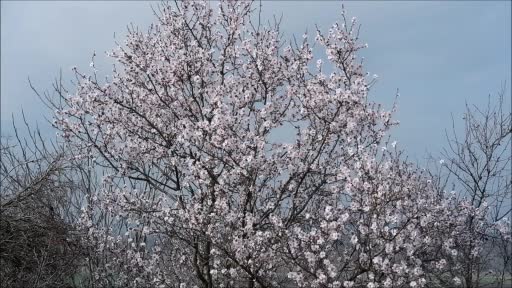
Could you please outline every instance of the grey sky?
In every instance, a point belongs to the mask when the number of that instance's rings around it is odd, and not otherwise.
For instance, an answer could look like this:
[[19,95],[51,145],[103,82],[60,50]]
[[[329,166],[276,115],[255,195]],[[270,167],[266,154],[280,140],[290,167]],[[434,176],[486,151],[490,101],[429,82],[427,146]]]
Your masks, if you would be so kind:
[[[451,127],[451,112],[460,122],[465,102],[478,105],[486,104],[488,94],[496,95],[503,83],[507,81],[507,98],[510,98],[511,60],[511,1],[427,2],[349,2],[344,4],[350,17],[356,16],[362,25],[361,37],[370,47],[361,53],[366,59],[366,68],[370,73],[379,75],[379,80],[371,93],[372,99],[390,107],[398,87],[401,95],[398,101],[399,111],[394,117],[402,122],[393,132],[394,137],[415,159],[420,159],[427,150],[435,152],[445,145],[444,129]],[[44,118],[50,116],[29,87],[27,80],[29,76],[38,88],[50,90],[52,82],[62,68],[65,81],[71,79],[71,67],[76,66],[82,71],[87,71],[93,51],[97,51],[100,70],[110,71],[104,52],[114,47],[114,31],[118,41],[122,41],[128,23],[132,22],[139,27],[145,27],[154,20],[149,2],[7,2],[1,1],[1,114],[2,136],[11,133],[10,124],[11,114],[18,115],[22,107],[30,122],[45,127]],[[305,30],[314,31],[314,23],[326,30],[334,21],[339,20],[341,3],[333,1],[319,2],[263,1],[264,17],[283,14],[282,28],[286,34],[302,35]],[[44,129],[50,135],[54,132]]]

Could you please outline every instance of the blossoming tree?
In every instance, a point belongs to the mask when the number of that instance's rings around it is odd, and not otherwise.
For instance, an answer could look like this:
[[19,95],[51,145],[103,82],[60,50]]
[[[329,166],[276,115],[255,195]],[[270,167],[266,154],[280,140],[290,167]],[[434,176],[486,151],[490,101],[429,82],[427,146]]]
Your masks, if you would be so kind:
[[[443,285],[442,279],[457,253],[453,238],[470,212],[478,222],[481,212],[437,190],[425,174],[404,160],[394,143],[388,144],[386,133],[395,124],[390,113],[368,99],[371,84],[357,55],[364,45],[359,44],[356,20],[335,23],[326,33],[319,29],[313,39],[305,34],[302,40],[288,44],[282,41],[278,23],[265,26],[250,19],[253,9],[250,2],[222,2],[217,6],[207,2],[183,2],[162,5],[156,21],[146,33],[131,28],[125,43],[109,54],[116,62],[112,76],[103,83],[98,82],[94,63],[92,76],[75,71],[78,81],[76,93],[63,95],[64,104],[56,112],[56,125],[81,158],[91,159],[105,172],[101,188],[84,209],[81,222],[91,251],[91,271],[99,286],[168,287],[419,287]],[[312,50],[313,42],[326,52],[324,59],[315,59]],[[277,141],[276,135],[285,130],[296,132],[288,141]],[[461,281],[449,278],[450,285]]]

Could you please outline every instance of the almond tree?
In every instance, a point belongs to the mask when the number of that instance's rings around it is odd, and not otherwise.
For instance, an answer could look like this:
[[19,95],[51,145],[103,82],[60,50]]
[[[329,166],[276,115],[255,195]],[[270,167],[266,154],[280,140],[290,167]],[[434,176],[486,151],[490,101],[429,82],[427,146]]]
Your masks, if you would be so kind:
[[[146,32],[130,29],[125,43],[109,54],[116,62],[111,77],[102,83],[98,81],[94,62],[92,76],[75,70],[77,79],[76,93],[69,94],[60,89],[63,106],[57,105],[55,124],[80,158],[90,159],[106,172],[99,190],[84,209],[81,224],[87,235],[84,239],[97,256],[90,264],[92,275],[98,286],[173,287],[420,287],[446,285],[444,277],[433,277],[454,268],[448,265],[457,254],[453,235],[464,229],[463,221],[470,214],[479,222],[481,211],[457,201],[454,195],[439,193],[426,174],[405,161],[393,142],[390,146],[385,135],[396,122],[391,119],[391,112],[370,101],[368,95],[372,82],[367,76],[356,53],[366,45],[359,44],[359,27],[354,19],[347,21],[345,15],[325,33],[319,28],[313,38],[304,33],[302,39],[287,43],[282,41],[278,22],[264,26],[254,22],[252,3],[224,1],[214,8],[210,2],[183,2],[161,5],[155,24]],[[276,135],[286,129],[296,132],[290,141],[276,141]],[[325,52],[324,58],[315,59],[312,50],[313,43]],[[450,286],[461,281],[456,278],[448,279]]]

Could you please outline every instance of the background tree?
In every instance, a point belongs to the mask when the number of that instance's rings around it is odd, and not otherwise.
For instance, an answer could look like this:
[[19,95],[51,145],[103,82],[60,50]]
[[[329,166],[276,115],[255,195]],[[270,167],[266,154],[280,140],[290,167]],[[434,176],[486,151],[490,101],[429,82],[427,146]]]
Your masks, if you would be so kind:
[[472,209],[485,211],[486,225],[482,226],[476,224],[472,215],[465,220],[466,232],[458,236],[457,244],[460,252],[458,260],[461,264],[460,276],[463,280],[464,287],[478,287],[484,283],[502,288],[512,273],[510,222],[510,216],[512,207],[511,156],[511,143],[512,125],[510,111],[507,111],[507,104],[504,98],[505,92],[504,87],[499,94],[495,104],[491,104],[490,96],[486,107],[466,105],[466,111],[463,118],[464,130],[462,136],[456,133],[455,121],[453,121],[454,130],[447,137],[449,145],[441,155],[445,160],[433,175],[438,175],[441,190],[451,183],[459,193],[459,197],[468,201]]
[[79,189],[78,178],[73,177],[71,162],[66,158],[66,154],[62,147],[44,141],[39,132],[31,130],[26,124],[27,138],[21,137],[14,126],[15,138],[1,138],[1,154],[0,177],[1,182],[0,205],[0,274],[2,286],[9,287],[69,287],[73,284],[73,277],[78,272],[84,258],[83,252],[74,226],[79,216],[83,190]]

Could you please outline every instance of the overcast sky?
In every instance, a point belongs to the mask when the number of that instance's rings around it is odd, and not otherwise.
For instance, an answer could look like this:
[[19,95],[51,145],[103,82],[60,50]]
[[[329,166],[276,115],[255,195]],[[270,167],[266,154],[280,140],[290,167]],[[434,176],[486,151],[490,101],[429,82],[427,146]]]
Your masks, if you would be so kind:
[[[344,5],[350,17],[355,16],[362,25],[361,37],[370,47],[361,53],[366,59],[366,69],[372,74],[379,74],[379,79],[371,94],[372,100],[391,106],[396,90],[400,89],[399,110],[395,117],[402,124],[393,131],[393,136],[414,159],[421,160],[426,151],[436,152],[445,145],[444,130],[451,127],[451,113],[460,124],[465,102],[478,105],[485,105],[489,94],[496,95],[502,85],[507,82],[506,96],[510,100],[511,58],[511,2],[507,1],[397,2],[371,2],[347,1]],[[19,118],[22,107],[30,124],[38,123],[49,136],[56,133],[47,128],[44,117],[52,117],[28,86],[28,76],[40,90],[50,90],[52,82],[62,69],[67,84],[71,78],[71,67],[76,66],[83,71],[88,71],[91,56],[95,50],[100,69],[110,70],[104,52],[114,47],[114,32],[118,41],[122,40],[128,23],[132,22],[139,27],[147,27],[154,19],[149,2],[99,2],[95,1],[85,2],[1,1],[1,121],[3,137],[13,132],[10,128],[11,114]],[[315,23],[325,30],[335,21],[340,19],[341,2],[333,1],[319,2],[263,1],[264,17],[274,14],[283,15],[282,28],[287,35],[302,35],[305,30],[314,31]]]

